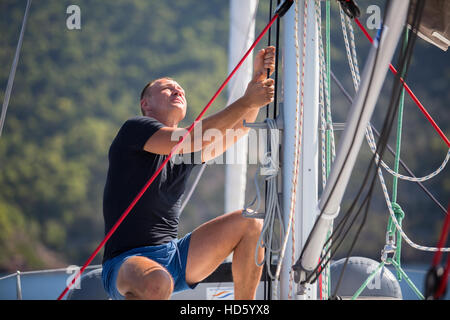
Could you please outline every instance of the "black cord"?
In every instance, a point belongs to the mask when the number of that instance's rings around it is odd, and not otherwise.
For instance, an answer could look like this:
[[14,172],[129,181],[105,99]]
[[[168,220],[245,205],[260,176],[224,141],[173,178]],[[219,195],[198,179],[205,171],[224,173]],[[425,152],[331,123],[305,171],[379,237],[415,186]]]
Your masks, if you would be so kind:
[[[382,159],[385,151],[393,124],[397,114],[400,97],[402,89],[402,85],[401,78],[406,79],[410,64],[417,35],[414,33],[412,37],[407,42],[406,49],[404,44],[403,44],[399,59],[400,72],[395,77],[393,92],[391,98],[387,115],[385,119],[381,135],[377,147],[377,152],[379,148],[380,160]],[[363,219],[359,227],[347,253],[346,259],[337,283],[333,296],[336,296],[342,280],[345,270],[354,247],[363,227],[365,224],[373,195],[373,192],[376,180],[377,173],[381,165],[381,160],[375,165],[371,164],[369,170],[374,171],[369,191],[360,208],[361,210],[365,206]],[[415,8],[414,13],[413,29],[417,26],[419,26],[424,6],[424,0],[418,2],[418,6]],[[411,10],[411,5],[407,13],[409,14]],[[372,158],[372,162],[375,156],[375,154]]]
[[[276,25],[275,44],[275,67],[274,76],[275,86],[273,106],[273,112],[272,117],[274,120],[277,116],[278,92],[279,61],[279,47],[280,43],[279,39],[280,31],[280,19],[277,19]],[[272,284],[271,280],[267,280],[270,278],[267,268],[265,267],[264,295],[265,299],[270,300],[272,299],[272,289],[271,291]],[[270,0],[269,13],[269,22],[272,18],[273,4],[273,0]],[[268,46],[270,46],[272,41],[271,27],[268,32]],[[266,110],[266,117],[269,118],[271,117],[270,112],[270,103]],[[268,183],[269,182],[265,181],[265,198],[267,201],[267,195]],[[267,70],[267,77],[271,76],[270,75],[270,70]],[[277,7],[281,1],[277,0]],[[272,258],[272,253],[269,256],[270,261]],[[271,263],[268,264],[271,265]]]
[[[326,208],[331,197],[335,190],[337,185],[335,184],[331,187],[330,196],[326,200],[320,213],[314,224],[310,233],[306,241],[301,254],[297,262],[293,267],[294,269],[302,266],[299,266],[300,263],[305,250],[309,244],[312,235],[314,231],[317,227],[318,222],[324,213],[324,208]],[[319,264],[312,273],[307,276],[305,281],[308,283],[313,275],[317,274],[316,278],[313,280],[316,280],[318,276],[318,270],[321,269],[322,264]],[[348,161],[349,153],[345,155],[344,164],[338,174],[337,180],[339,180],[346,162]],[[361,125],[361,119],[363,112],[361,109],[357,123],[356,132]],[[373,66],[371,72],[370,70],[369,87],[373,79],[374,73]],[[374,65],[375,66],[378,59],[379,47],[377,47],[376,52],[375,58]],[[352,149],[355,142],[356,137],[354,136],[350,143],[350,150]],[[362,191],[360,190],[357,197],[349,210],[353,208]],[[366,92],[366,96],[364,98],[363,109],[364,109],[368,97]],[[381,37],[384,30],[382,28],[380,36]],[[386,14],[386,10],[384,10],[384,15]],[[383,21],[385,20],[385,16],[384,16]],[[332,238],[330,237],[327,242]],[[366,180],[367,173],[365,178]]]
[[[264,290],[264,294],[265,300],[271,300],[270,293],[270,291],[268,287],[268,276],[269,272],[268,272],[267,268],[264,268],[265,272]],[[271,21],[272,17],[273,5],[273,1],[269,0],[269,21]],[[267,208],[267,199],[268,183],[269,182],[265,181],[265,208]],[[268,46],[272,45],[271,44],[271,32],[272,28],[271,27],[268,31]],[[268,104],[266,108],[266,118],[269,118],[269,114],[270,104]],[[270,69],[267,69],[267,78],[271,77],[270,76]],[[266,147],[268,148],[268,141]],[[266,288],[267,286],[267,290],[266,292]],[[266,256],[266,254],[263,255]]]
[[[419,181],[414,181],[429,197],[440,209],[444,214],[447,214],[446,210],[443,205],[439,202],[423,183]],[[331,70],[331,77],[342,93],[351,104],[353,103],[353,99],[333,72]],[[399,158],[400,164],[403,168],[411,177],[416,178],[416,176],[401,158]],[[391,154],[395,157],[396,153],[391,146],[387,143],[387,147]],[[371,128],[377,137],[379,138],[380,134],[378,130],[371,124]]]
[[[341,222],[340,226],[329,239],[327,243],[332,239],[334,240],[333,245],[328,248],[327,253],[329,252],[331,248],[339,248],[342,242],[355,222],[361,211],[364,207],[364,217],[350,248],[346,262],[347,263],[349,256],[366,221],[367,215],[371,200],[376,179],[376,173],[379,167],[379,163],[376,167],[373,166],[372,160],[357,196]],[[398,102],[401,90],[401,84],[399,80],[400,75],[398,75],[395,84],[393,93],[390,104],[389,111],[385,119],[382,132],[379,143],[377,147],[377,152],[380,156],[382,158],[389,135],[397,110],[395,106]],[[374,172],[369,190],[362,203],[344,234],[342,239],[340,241],[336,241],[336,233],[340,236],[343,228],[348,220],[358,200],[361,195],[365,185],[371,172]],[[408,42],[408,47],[401,60],[402,70],[406,70],[410,62],[412,50],[415,38]],[[310,281],[313,275],[315,275],[314,282],[322,270],[331,260],[335,253],[333,250],[333,255],[325,262],[320,263],[306,280]],[[373,75],[373,68],[372,72],[369,83],[371,83]],[[378,50],[377,52],[375,62],[377,61],[378,55]],[[335,186],[333,186],[332,191],[333,191]],[[365,100],[368,99],[366,95]],[[343,270],[345,270],[345,263]],[[373,171],[374,168],[377,170]]]

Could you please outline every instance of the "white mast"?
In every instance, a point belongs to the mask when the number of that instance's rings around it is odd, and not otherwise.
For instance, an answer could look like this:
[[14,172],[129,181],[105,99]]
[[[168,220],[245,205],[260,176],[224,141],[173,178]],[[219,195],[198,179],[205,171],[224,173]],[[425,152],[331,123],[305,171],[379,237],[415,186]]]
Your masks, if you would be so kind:
[[[255,25],[255,15],[257,8],[258,0],[248,0],[244,1],[236,0],[230,0],[230,23],[229,56],[228,68],[230,72],[239,61],[254,41]],[[234,145],[228,149],[224,158],[226,164],[225,183],[225,212],[235,211],[244,208],[246,183],[248,139],[245,136]],[[228,104],[232,103],[243,95],[248,84],[252,80],[253,62],[252,53],[246,60],[233,78],[231,79],[228,92]]]
[[[300,262],[302,268],[298,270],[299,279],[303,280],[307,273],[313,270],[317,264],[326,237],[326,233],[333,219],[337,216],[344,192],[347,185],[363,139],[365,130],[373,112],[387,72],[405,23],[409,4],[408,0],[394,0],[389,3],[381,41],[375,43],[370,52],[362,76],[360,86],[349,113],[349,117],[338,148],[338,152],[335,160],[326,186],[319,203],[317,211],[323,210],[324,214],[320,219]],[[379,52],[377,55],[377,46],[379,46]],[[331,189],[336,185],[335,191]]]
[[[280,296],[282,300],[288,299],[290,288],[289,278],[291,273],[292,261],[296,262],[315,221],[318,198],[318,128],[319,90],[319,67],[318,30],[315,13],[315,0],[307,0],[307,15],[306,48],[304,77],[304,112],[302,148],[300,152],[300,167],[298,172],[295,213],[295,223],[294,227],[295,237],[295,254],[292,258],[291,230],[285,253],[280,279]],[[288,224],[290,205],[290,200],[294,168],[294,149],[296,145],[295,137],[296,101],[300,99],[301,88],[297,88],[297,77],[301,78],[302,70],[302,62],[304,14],[304,0],[300,0],[298,4],[298,12],[297,23],[294,8],[289,9],[284,18],[283,79],[283,94],[284,98],[283,111],[283,161],[282,165],[283,195],[283,214],[284,224],[287,228]],[[317,299],[316,284],[310,286],[305,294],[296,298],[305,299]],[[295,42],[295,26],[298,22],[298,31],[299,51],[296,51]],[[295,285],[292,291],[292,297],[296,296]],[[300,65],[300,70],[297,70],[297,58]]]

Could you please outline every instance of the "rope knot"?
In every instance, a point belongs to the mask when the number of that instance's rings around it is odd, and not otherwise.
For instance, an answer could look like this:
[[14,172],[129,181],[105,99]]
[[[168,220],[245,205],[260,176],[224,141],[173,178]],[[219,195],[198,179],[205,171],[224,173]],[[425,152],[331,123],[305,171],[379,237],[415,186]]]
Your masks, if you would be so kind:
[[399,222],[404,218],[405,214],[400,205],[394,202],[392,202],[392,208],[396,217]]

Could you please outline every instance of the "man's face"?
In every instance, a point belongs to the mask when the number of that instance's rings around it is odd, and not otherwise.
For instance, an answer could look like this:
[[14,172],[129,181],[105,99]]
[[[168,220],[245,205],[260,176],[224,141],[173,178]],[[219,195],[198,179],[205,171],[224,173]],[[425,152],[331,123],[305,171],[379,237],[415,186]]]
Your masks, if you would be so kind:
[[164,78],[159,80],[158,80],[149,88],[150,92],[149,96],[146,98],[149,105],[153,112],[164,117],[174,117],[180,121],[185,117],[187,104],[184,90],[176,81]]

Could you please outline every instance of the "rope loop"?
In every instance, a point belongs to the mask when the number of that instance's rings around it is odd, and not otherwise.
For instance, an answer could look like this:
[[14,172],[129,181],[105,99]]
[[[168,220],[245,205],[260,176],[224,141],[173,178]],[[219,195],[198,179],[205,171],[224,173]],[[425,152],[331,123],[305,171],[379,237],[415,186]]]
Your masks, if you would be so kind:
[[396,217],[396,218],[400,225],[402,221],[405,216],[405,214],[401,207],[398,203],[392,202],[392,208]]

